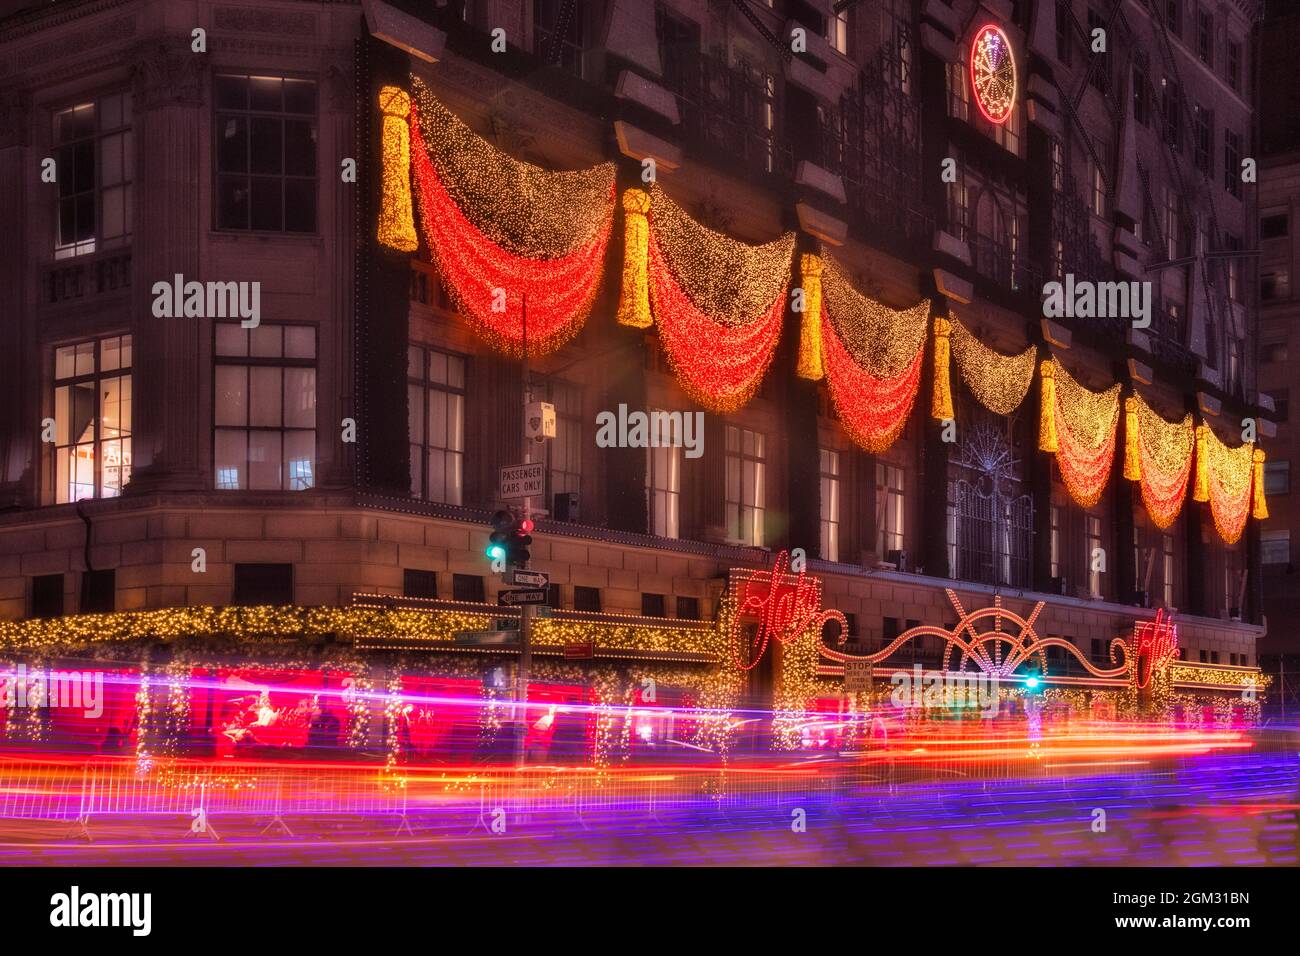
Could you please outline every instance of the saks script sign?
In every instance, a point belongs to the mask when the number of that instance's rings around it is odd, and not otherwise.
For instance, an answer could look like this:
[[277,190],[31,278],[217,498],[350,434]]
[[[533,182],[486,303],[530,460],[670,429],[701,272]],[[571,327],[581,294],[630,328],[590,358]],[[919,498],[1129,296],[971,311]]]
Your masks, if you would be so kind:
[[[827,620],[835,620],[840,624],[842,636],[848,634],[847,622],[840,610],[821,610],[821,584],[820,579],[809,577],[803,568],[796,574],[790,573],[790,557],[787,551],[777,554],[772,570],[748,572],[733,570],[732,576],[737,585],[737,607],[732,622],[732,635],[741,669],[749,670],[757,665],[773,640],[785,644],[809,632],[819,632]],[[759,624],[752,638],[746,642],[743,625],[755,623]]]
[[1157,612],[1155,621],[1136,624],[1134,629],[1137,685],[1140,689],[1147,688],[1153,673],[1165,669],[1174,660],[1180,656],[1176,627],[1172,622],[1172,616],[1166,619],[1163,608]]

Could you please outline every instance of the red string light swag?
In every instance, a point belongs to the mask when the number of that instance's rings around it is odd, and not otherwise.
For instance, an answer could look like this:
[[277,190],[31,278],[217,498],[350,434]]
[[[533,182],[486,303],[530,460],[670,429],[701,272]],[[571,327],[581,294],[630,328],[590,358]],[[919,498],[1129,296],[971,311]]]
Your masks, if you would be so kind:
[[[483,140],[444,107],[419,79],[414,79],[409,116],[410,160],[417,194],[420,229],[449,294],[462,314],[494,347],[509,354],[522,355],[524,342],[523,307],[527,302],[527,341],[529,354],[542,354],[558,348],[583,326],[599,288],[615,205],[615,166],[610,162],[582,171],[553,172],[510,157]],[[385,174],[385,207],[389,206],[389,184],[398,195],[402,176]],[[391,205],[401,209],[400,195]],[[385,171],[391,162],[386,150]]]

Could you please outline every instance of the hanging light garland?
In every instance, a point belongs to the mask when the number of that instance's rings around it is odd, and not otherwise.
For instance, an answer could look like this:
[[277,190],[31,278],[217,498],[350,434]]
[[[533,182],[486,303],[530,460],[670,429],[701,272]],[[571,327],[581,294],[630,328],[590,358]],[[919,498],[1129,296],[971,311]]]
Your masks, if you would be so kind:
[[551,172],[509,157],[482,140],[445,108],[419,80],[414,80],[414,104],[410,116],[411,160],[419,190],[420,222],[432,257],[457,308],[494,347],[511,355],[523,355],[525,308],[527,319],[527,351],[535,356],[557,349],[583,326],[599,287],[614,212],[616,167],[609,162],[585,171]]
[[395,86],[386,86],[381,89],[378,100],[381,117],[381,147],[382,151],[381,186],[381,202],[376,236],[380,242],[402,252],[413,252],[419,247],[414,224],[410,180],[410,145],[408,119],[411,107],[410,95],[404,90]]
[[1091,507],[1099,501],[1106,484],[1114,455],[1120,406],[1119,398],[1121,386],[1118,382],[1102,392],[1094,392],[1079,384],[1054,357],[1041,362],[1042,400],[1040,424],[1040,450],[1055,452],[1067,492],[1082,507]]
[[954,318],[951,322],[951,350],[962,379],[968,389],[981,405],[998,415],[1010,415],[1023,401],[1032,381],[1037,358],[1037,347],[1032,344],[1016,355],[1004,355],[986,346],[959,321]]
[[[930,308],[928,299],[907,310],[894,310],[858,293],[831,258],[817,259],[819,281],[815,298],[808,294],[809,262],[804,263],[805,305],[820,310],[820,335],[803,337],[803,344],[819,346],[823,360],[817,363],[824,371],[837,415],[854,441],[873,454],[890,448],[905,426],[918,390]],[[812,363],[801,361],[801,369],[810,369]]]
[[[782,326],[794,241],[793,232],[771,243],[754,246],[734,240],[695,222],[656,185],[651,191],[646,238],[646,264],[650,307],[666,354],[686,394],[712,411],[727,412],[743,406],[755,393],[773,357]],[[619,312],[625,324],[638,324],[636,307]],[[637,281],[624,270],[624,291]],[[635,263],[637,253],[624,259]]]
[[[1212,516],[1219,535],[1228,544],[1234,544],[1240,537],[1251,509],[1252,487],[1255,483],[1256,460],[1254,443],[1245,443],[1232,449],[1224,444],[1208,424],[1202,423],[1197,430],[1197,446],[1198,456],[1195,500],[1209,502]],[[1262,460],[1261,456],[1257,496],[1262,504]]]
[[1137,394],[1125,398],[1125,478],[1139,482],[1143,500],[1149,515],[1158,528],[1164,529],[1170,526],[1179,515],[1185,498],[1194,458],[1195,432],[1191,413],[1187,414],[1181,422],[1168,422],[1153,409]]

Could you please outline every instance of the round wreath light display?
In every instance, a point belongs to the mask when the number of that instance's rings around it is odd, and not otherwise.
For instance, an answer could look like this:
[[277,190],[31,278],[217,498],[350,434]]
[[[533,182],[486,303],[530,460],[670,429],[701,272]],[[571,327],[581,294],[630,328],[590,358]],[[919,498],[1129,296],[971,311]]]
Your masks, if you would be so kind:
[[1005,33],[998,27],[990,24],[979,29],[974,38],[970,53],[971,86],[974,99],[983,116],[991,123],[1003,124],[1010,116],[1016,100],[1017,84],[1015,63],[1011,44]]

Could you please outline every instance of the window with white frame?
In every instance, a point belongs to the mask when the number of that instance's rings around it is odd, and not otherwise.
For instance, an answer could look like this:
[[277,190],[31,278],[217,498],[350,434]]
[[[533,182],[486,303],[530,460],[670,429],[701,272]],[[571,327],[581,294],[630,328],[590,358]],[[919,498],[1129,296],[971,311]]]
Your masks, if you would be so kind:
[[902,551],[904,546],[905,516],[905,475],[902,467],[877,461],[876,469],[877,543],[877,552],[882,559],[891,551]]
[[427,500],[457,505],[463,504],[463,476],[466,384],[466,359],[462,356],[418,345],[410,345],[408,349],[408,423],[410,450],[411,494]]
[[54,254],[58,260],[127,244],[133,228],[133,188],[134,150],[132,126],[132,95],[128,92],[119,92],[55,112],[53,135],[57,176],[57,207]]
[[555,495],[580,492],[582,436],[582,390],[580,386],[563,380],[538,376],[532,380],[532,400],[548,402],[555,406],[557,435],[541,445],[546,464],[546,495],[547,507],[554,509]]
[[218,490],[306,490],[316,485],[316,330],[314,326],[267,324],[246,330],[237,323],[216,323],[214,390],[214,483]]
[[1289,529],[1276,529],[1262,530],[1260,534],[1261,546],[1261,560],[1263,565],[1288,565],[1291,561],[1289,533]]
[[1174,553],[1174,536],[1162,534],[1162,567],[1163,601],[1165,607],[1170,608],[1175,606],[1175,576]]
[[827,18],[827,40],[832,49],[843,55],[848,55],[848,37],[849,13],[848,9],[840,10],[832,10]]
[[839,561],[840,527],[841,516],[840,501],[840,455],[837,451],[823,448],[819,450],[820,512],[820,557],[828,561]]
[[1061,534],[1062,506],[1053,503],[1050,507],[1049,519],[1050,523],[1049,539],[1050,553],[1050,576],[1056,578],[1061,577]]
[[1093,597],[1102,597],[1102,570],[1104,555],[1102,547],[1102,521],[1100,516],[1090,514],[1085,516],[1086,567],[1088,568],[1089,592]]
[[131,431],[132,413],[132,336],[120,335],[58,347],[54,351],[53,406],[55,433],[47,488],[53,503],[66,503],[88,498],[117,497],[130,479],[132,455]]
[[650,445],[647,449],[646,491],[650,532],[659,537],[679,538],[680,477],[682,448],[673,443],[674,438],[671,418],[662,409],[652,409],[650,420]]
[[726,428],[725,449],[725,508],[728,538],[748,545],[762,546],[764,542],[765,498],[765,436],[761,433],[729,424]]

